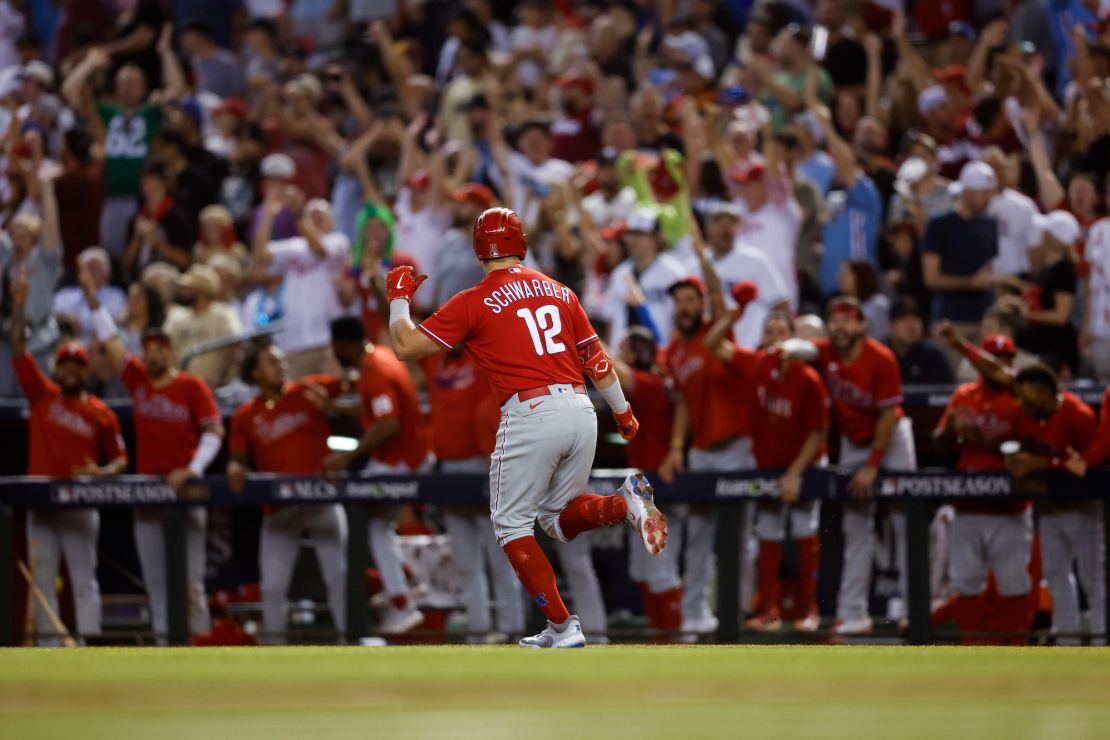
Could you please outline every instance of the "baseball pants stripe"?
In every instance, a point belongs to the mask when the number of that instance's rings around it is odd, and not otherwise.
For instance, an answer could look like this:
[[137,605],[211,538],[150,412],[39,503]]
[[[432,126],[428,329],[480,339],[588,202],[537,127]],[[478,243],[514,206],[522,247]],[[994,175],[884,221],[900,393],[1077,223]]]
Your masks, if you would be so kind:
[[[96,577],[98,536],[100,525],[99,512],[93,508],[53,511],[29,511],[27,521],[27,532],[31,566],[36,584],[55,614],[59,614],[56,590],[56,581],[63,556],[68,567],[75,605],[77,631],[81,636],[100,635],[102,614],[100,592]],[[47,646],[61,645],[61,636],[56,634],[52,623],[37,601],[33,598],[35,628],[39,644]]]
[[[168,623],[165,560],[165,543],[162,511],[135,509],[133,527],[136,549],[150,607],[152,628],[158,645],[167,644]],[[188,508],[186,515],[186,561],[189,629],[193,635],[210,630],[210,619],[205,590],[206,538],[207,510],[201,507]]]

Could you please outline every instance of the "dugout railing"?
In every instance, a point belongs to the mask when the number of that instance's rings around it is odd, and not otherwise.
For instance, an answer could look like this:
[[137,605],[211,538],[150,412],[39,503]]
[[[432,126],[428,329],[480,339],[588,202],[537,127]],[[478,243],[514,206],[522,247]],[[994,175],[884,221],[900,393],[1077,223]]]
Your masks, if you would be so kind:
[[[254,474],[240,493],[231,491],[222,475],[194,481],[177,494],[160,479],[138,476],[91,480],[50,480],[28,477],[0,478],[0,645],[16,644],[15,596],[17,575],[15,525],[17,509],[106,508],[163,507],[169,643],[188,643],[185,541],[185,508],[191,506],[222,507],[258,507],[268,504],[343,504],[348,518],[347,585],[347,640],[353,644],[370,633],[365,574],[370,561],[367,536],[369,507],[396,503],[487,504],[487,475],[437,474],[414,476],[350,476],[332,481],[313,477],[285,477]],[[1110,470],[1093,470],[1082,480],[1061,472],[1014,480],[1008,474],[925,470],[914,472],[883,471],[876,482],[875,499],[901,502],[907,521],[908,642],[923,645],[932,642],[928,543],[929,505],[940,500],[1023,498],[1034,499],[1105,499],[1110,493]],[[718,641],[735,642],[740,636],[740,576],[744,549],[739,535],[745,501],[777,498],[776,476],[771,470],[740,473],[684,473],[668,486],[654,480],[660,502],[713,504],[718,511],[717,578]],[[830,468],[808,471],[801,492],[804,499],[841,500],[848,498],[849,472]],[[596,470],[590,482],[590,490],[614,490],[628,471]],[[1110,506],[1103,506],[1104,529],[1110,532]],[[1110,567],[1106,568],[1106,589],[1110,594]],[[1110,639],[1110,613],[1103,628]]]

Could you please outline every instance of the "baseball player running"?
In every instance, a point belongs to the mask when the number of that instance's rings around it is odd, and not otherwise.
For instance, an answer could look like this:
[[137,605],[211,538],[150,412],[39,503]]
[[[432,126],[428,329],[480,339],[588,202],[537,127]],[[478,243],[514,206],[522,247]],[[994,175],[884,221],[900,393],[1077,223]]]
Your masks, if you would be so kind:
[[[75,342],[63,344],[56,350],[54,380],[47,377],[26,349],[26,324],[23,312],[29,290],[26,275],[18,273],[11,286],[12,308],[10,330],[12,365],[30,407],[28,474],[59,479],[82,476],[105,476],[121,474],[126,468],[127,456],[117,416],[105,403],[84,390],[88,361],[85,347]],[[70,573],[79,636],[93,636],[101,633],[101,599],[96,575],[99,514],[96,509],[70,509],[54,511],[28,511],[27,534],[34,580],[56,616],[58,609],[55,581],[63,555]],[[60,637],[44,637],[54,633],[53,622],[37,601],[33,617],[40,645],[60,645]]]
[[[142,475],[162,476],[176,492],[190,479],[201,477],[220,451],[224,432],[221,416],[209,386],[197,376],[177,370],[170,338],[161,328],[149,328],[142,336],[142,359],[129,355],[108,310],[100,305],[95,283],[84,269],[79,278],[92,316],[94,333],[103,346],[111,367],[119,369],[121,379],[131,394],[136,436],[136,472]],[[156,641],[165,645],[168,625],[163,517],[160,510],[145,508],[134,511],[134,538],[152,615],[152,625]],[[190,507],[187,514],[186,538],[189,626],[193,635],[209,630],[209,615],[204,588],[207,508]]]
[[[328,451],[327,440],[331,427],[327,412],[328,400],[343,392],[338,380],[329,376],[310,376],[291,383],[282,351],[272,346],[252,346],[241,363],[242,381],[258,386],[259,396],[239,406],[231,418],[229,435],[230,459],[227,469],[228,485],[235,491],[241,490],[251,469],[259,472],[295,475],[320,475]],[[329,606],[337,631],[344,633],[346,620],[345,598],[347,518],[340,504],[305,506],[264,506],[259,546],[259,557],[264,629],[269,642],[283,643],[286,625],[285,597],[301,547],[304,532],[311,536],[326,588]]]
[[[941,330],[941,337],[956,350],[962,352],[983,376],[1001,384],[1012,386],[1022,413],[1017,432],[1023,450],[1007,458],[1007,467],[1016,478],[1048,470],[1067,469],[1075,453],[1082,455],[1101,446],[1096,437],[1098,423],[1093,411],[1076,396],[1059,388],[1054,371],[1040,364],[1024,368],[1015,374],[993,355],[962,339],[954,327],[946,323]],[[1080,632],[1079,598],[1072,572],[1074,565],[1079,584],[1088,598],[1090,623],[1100,632],[1105,624],[1105,586],[1103,554],[1104,544],[1100,502],[1091,500],[1047,500],[1037,503],[1043,571],[1053,600],[1053,628],[1058,644],[1078,644]]]
[[[997,501],[953,501],[956,516],[951,527],[949,550],[949,574],[956,596],[954,607],[956,620],[964,643],[980,642],[980,638],[969,638],[970,634],[994,628],[1010,634],[1027,631],[1030,619],[1028,596],[1031,586],[1028,568],[1033,536],[1031,504],[1026,498]],[[1017,437],[1021,413],[1010,385],[979,377],[975,382],[960,385],[953,394],[933,436],[939,440],[959,443],[958,470],[1005,470],[1005,462],[1001,452],[1001,444]],[[990,335],[984,341],[984,346],[1009,366],[1015,354],[1014,340],[1004,335]],[[993,571],[999,598],[991,610],[993,617],[988,623],[987,602],[988,571]]]
[[744,349],[726,338],[749,304],[758,298],[758,288],[754,283],[745,281],[734,285],[731,292],[737,306],[715,323],[706,336],[706,346],[740,375],[744,382],[755,389],[756,406],[753,410],[753,427],[761,431],[754,438],[754,451],[760,468],[785,471],[778,481],[781,501],[758,502],[755,529],[760,542],[758,584],[761,601],[759,610],[744,626],[757,631],[775,631],[781,627],[779,576],[788,513],[791,521],[791,530],[797,544],[799,565],[799,599],[802,616],[793,623],[796,630],[811,632],[819,627],[816,598],[817,574],[819,563],[818,529],[820,512],[818,500],[800,502],[802,477],[807,469],[823,460],[829,423],[828,394],[819,374],[798,355],[792,354],[791,339],[759,351]]
[[596,413],[586,394],[582,375],[589,376],[612,410],[622,437],[633,439],[639,427],[606,354],[574,292],[539,272],[521,266],[528,247],[519,216],[506,208],[486,210],[474,223],[473,248],[487,275],[477,286],[458,293],[418,328],[410,317],[410,300],[424,278],[408,266],[393,268],[387,279],[391,334],[398,358],[415,360],[462,344],[490,380],[503,406],[490,469],[492,518],[496,536],[522,584],[549,622],[538,635],[521,639],[521,646],[535,648],[572,648],[586,645],[579,619],[568,612],[557,589],[553,569],[533,535],[535,520],[555,539],[568,542],[583,532],[628,520],[636,527],[647,550],[657,555],[666,544],[666,520],[654,505],[651,487],[642,475],[630,475],[614,497],[583,493],[591,469],[597,433]]
[[[859,302],[852,298],[840,297],[830,302],[827,313],[830,340],[812,339],[818,350],[818,366],[825,379],[841,434],[840,466],[856,469],[849,483],[852,500],[843,502],[844,563],[838,598],[836,633],[842,635],[870,634],[874,626],[868,612],[868,599],[875,545],[873,523],[875,510],[874,487],[879,468],[908,471],[916,469],[916,455],[911,423],[901,412],[902,390],[899,366],[893,353],[879,342],[866,336],[867,324]],[[899,532],[899,575],[903,585],[905,577],[904,515],[894,514],[894,525]]]

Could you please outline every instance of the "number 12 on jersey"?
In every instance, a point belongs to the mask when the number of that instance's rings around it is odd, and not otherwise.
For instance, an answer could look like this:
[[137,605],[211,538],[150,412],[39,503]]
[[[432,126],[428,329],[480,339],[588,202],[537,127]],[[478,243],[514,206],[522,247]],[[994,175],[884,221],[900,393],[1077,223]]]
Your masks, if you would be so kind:
[[534,313],[526,308],[521,308],[515,314],[524,320],[528,328],[535,351],[538,356],[546,354],[555,354],[566,350],[565,345],[556,339],[562,328],[560,315],[556,306],[546,305],[537,309]]

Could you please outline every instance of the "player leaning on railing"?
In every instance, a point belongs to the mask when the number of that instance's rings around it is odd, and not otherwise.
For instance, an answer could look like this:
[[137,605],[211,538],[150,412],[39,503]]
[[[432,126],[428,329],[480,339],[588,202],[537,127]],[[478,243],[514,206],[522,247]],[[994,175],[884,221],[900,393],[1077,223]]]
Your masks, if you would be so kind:
[[[1084,475],[1088,464],[1104,463],[1108,443],[1097,438],[1098,424],[1094,412],[1075,395],[1059,387],[1055,373],[1046,365],[1036,364],[1015,373],[991,353],[963,339],[954,326],[945,321],[941,328],[941,338],[954,349],[963,353],[983,377],[1001,386],[1012,387],[1022,413],[1016,434],[1021,450],[1007,457],[1007,467],[1016,478],[1044,471],[1069,470],[1078,475]],[[1079,582],[1089,603],[1090,625],[1105,625],[1104,535],[1101,500],[1042,500],[1037,502],[1037,508],[1044,575],[1053,597],[1053,628],[1059,642],[1075,642],[1080,631],[1079,600],[1071,569],[1074,561]]]
[[[100,304],[94,279],[83,266],[78,276],[92,315],[93,330],[114,369],[131,395],[136,437],[135,469],[138,474],[164,477],[168,485],[178,492],[188,480],[201,477],[221,449],[224,431],[220,413],[209,386],[197,376],[178,370],[169,335],[160,327],[147,328],[141,336],[142,358],[128,354],[110,312]],[[153,629],[158,642],[164,645],[168,628],[167,595],[163,512],[145,507],[134,511],[134,536],[145,585],[150,602]],[[190,631],[195,635],[209,630],[209,615],[205,590],[207,508],[189,507],[186,522],[186,553]]]
[[666,521],[654,506],[651,487],[642,475],[630,475],[614,497],[585,493],[598,432],[594,409],[585,391],[583,376],[589,376],[612,410],[622,437],[632,439],[639,427],[606,354],[576,296],[569,288],[522,264],[528,246],[519,215],[505,208],[492,208],[483,213],[473,225],[473,249],[487,275],[476,287],[460,292],[418,327],[410,317],[410,300],[424,278],[408,266],[393,268],[387,280],[390,304],[390,329],[396,353],[403,360],[414,360],[463,344],[490,380],[503,407],[490,473],[492,519],[498,540],[528,593],[548,618],[548,626],[541,634],[521,640],[521,646],[539,648],[584,647],[580,621],[567,610],[556,587],[554,571],[532,534],[535,520],[555,539],[567,542],[583,532],[629,520],[637,529],[651,554],[661,553],[666,542]]

